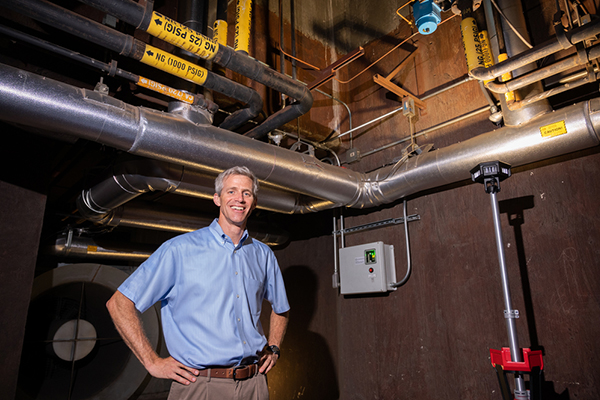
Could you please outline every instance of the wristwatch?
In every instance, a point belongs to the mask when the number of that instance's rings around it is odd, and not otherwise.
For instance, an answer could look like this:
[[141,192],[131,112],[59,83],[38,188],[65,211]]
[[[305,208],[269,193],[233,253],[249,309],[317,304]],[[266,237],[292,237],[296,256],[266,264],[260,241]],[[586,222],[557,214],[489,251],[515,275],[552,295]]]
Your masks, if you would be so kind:
[[281,356],[280,354],[280,350],[278,346],[274,345],[269,345],[271,346],[267,346],[267,347],[271,352],[275,354],[279,357]]

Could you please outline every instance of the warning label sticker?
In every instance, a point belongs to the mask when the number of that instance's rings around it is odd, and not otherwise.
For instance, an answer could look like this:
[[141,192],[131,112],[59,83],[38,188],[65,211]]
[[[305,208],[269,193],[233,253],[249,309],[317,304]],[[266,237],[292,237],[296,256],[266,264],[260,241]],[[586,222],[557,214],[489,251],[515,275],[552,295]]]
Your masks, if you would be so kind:
[[566,125],[564,120],[562,121],[561,121],[544,126],[540,127],[541,136],[545,138],[558,136],[567,133]]

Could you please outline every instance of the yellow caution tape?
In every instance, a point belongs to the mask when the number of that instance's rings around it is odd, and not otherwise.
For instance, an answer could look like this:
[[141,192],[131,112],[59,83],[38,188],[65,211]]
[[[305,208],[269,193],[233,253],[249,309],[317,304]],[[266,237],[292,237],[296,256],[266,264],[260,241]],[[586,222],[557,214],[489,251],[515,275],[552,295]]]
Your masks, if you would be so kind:
[[168,73],[182,78],[203,86],[206,80],[208,71],[204,68],[157,48],[149,45],[146,45],[141,62],[154,67]]
[[146,31],[150,34],[165,41],[190,52],[196,54],[202,58],[208,60],[213,59],[218,50],[219,45],[216,41],[205,36],[191,29],[180,23],[153,11],[151,22]]
[[238,0],[236,7],[236,24],[234,42],[234,50],[249,53],[249,43],[251,20],[251,14],[252,4],[251,0]]
[[159,83],[144,77],[140,76],[138,80],[137,85],[154,91],[168,96],[189,104],[193,104],[194,100],[194,96],[185,92],[181,91]]
[[562,121],[561,121],[544,126],[540,127],[541,136],[545,138],[558,136],[567,133],[566,125],[564,120]]
[[216,40],[219,45],[223,45],[226,46],[227,42],[227,37],[228,25],[226,21],[222,20],[217,20],[214,22],[213,29],[213,40]]

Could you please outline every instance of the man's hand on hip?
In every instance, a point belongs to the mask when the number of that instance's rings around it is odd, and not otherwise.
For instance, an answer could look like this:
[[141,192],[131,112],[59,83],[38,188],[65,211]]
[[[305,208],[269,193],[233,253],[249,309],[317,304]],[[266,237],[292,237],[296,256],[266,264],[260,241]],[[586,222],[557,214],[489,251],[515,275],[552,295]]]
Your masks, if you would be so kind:
[[267,374],[275,365],[279,357],[279,356],[275,354],[267,349],[265,349],[262,354],[259,360],[259,372],[263,374]]
[[187,385],[196,381],[196,377],[200,372],[196,369],[188,367],[171,357],[165,358],[156,358],[153,363],[147,366],[146,367],[149,373],[153,376],[157,378],[174,380],[182,384]]

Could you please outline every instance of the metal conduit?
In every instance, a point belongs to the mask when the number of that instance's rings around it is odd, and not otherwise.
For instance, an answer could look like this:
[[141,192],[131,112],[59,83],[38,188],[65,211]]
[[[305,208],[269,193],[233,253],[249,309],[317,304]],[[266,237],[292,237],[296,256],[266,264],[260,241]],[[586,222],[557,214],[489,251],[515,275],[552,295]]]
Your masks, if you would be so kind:
[[[149,46],[139,40],[81,16],[75,13],[43,0],[5,0],[2,4],[13,10],[67,32],[73,34],[135,60],[142,61],[146,52],[152,50]],[[248,108],[239,110],[225,119],[222,124],[223,129],[235,129],[259,114],[263,107],[262,99],[256,91],[240,84],[206,70],[199,66],[193,65],[189,67],[199,71],[204,71],[206,78],[203,84],[196,79],[191,81],[248,104]],[[174,73],[146,61],[145,63],[169,73]]]
[[[294,212],[306,212],[343,205],[360,208],[389,203],[413,193],[470,178],[471,167],[485,161],[501,159],[514,167],[599,145],[600,115],[600,98],[580,103],[545,115],[516,129],[508,127],[486,133],[448,147],[409,158],[404,164],[385,167],[368,174],[361,173],[323,163],[312,157],[277,147],[208,125],[204,126],[194,124],[177,116],[132,106],[102,94],[78,88],[5,65],[0,65],[0,119],[29,126],[67,133],[98,142],[144,157],[177,163],[214,174],[234,165],[243,164],[250,168],[262,182],[268,182],[282,189],[322,199],[315,202],[304,198],[296,204]],[[565,128],[559,136],[541,137],[540,127],[551,132],[552,123]]]
[[555,37],[546,42],[534,47],[504,61],[488,68],[480,67],[475,68],[468,73],[478,80],[489,80],[494,79],[508,72],[511,72],[528,64],[541,59],[564,49],[568,49],[574,45],[583,41],[600,33],[600,20],[593,20],[592,22]]
[[[309,90],[301,83],[290,78],[285,75],[274,70],[241,52],[237,52],[226,46],[220,45],[215,41],[174,21],[167,19],[174,27],[183,30],[188,38],[195,37],[208,46],[211,50],[203,48],[195,49],[200,57],[207,59],[284,94],[296,100],[291,104],[267,118],[264,122],[245,134],[253,138],[262,138],[269,132],[302,115],[309,111],[313,103],[313,98]],[[106,12],[139,29],[147,31],[151,25],[152,20],[162,16],[152,11],[153,2],[145,2],[144,5],[125,0],[117,2],[110,0],[79,0],[84,3]],[[193,52],[195,48],[189,48],[189,43],[174,35],[170,35],[163,32],[156,37]]]
[[581,49],[578,53],[563,60],[554,63],[550,65],[521,76],[517,78],[504,83],[500,83],[492,81],[485,85],[490,91],[497,93],[505,93],[519,89],[530,84],[560,73],[574,67],[585,64],[599,57],[600,57],[600,44],[587,49]]

